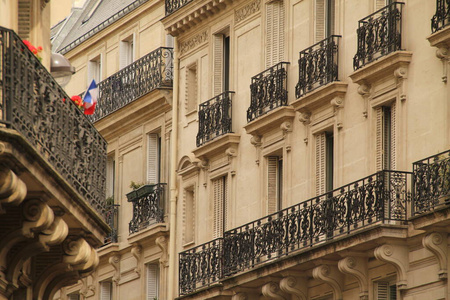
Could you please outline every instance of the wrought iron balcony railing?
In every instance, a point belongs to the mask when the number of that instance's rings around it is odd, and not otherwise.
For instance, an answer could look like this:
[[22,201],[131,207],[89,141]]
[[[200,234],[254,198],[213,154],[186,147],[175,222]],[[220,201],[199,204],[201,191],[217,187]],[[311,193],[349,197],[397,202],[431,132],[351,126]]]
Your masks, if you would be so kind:
[[141,58],[99,83],[99,97],[96,109],[94,114],[89,116],[91,121],[94,122],[112,113],[152,91],[158,88],[171,88],[173,80],[173,48],[160,47]]
[[105,237],[104,244],[117,243],[118,241],[118,214],[119,206],[121,205],[113,204],[111,205],[107,205],[106,208],[105,219],[106,223],[110,226],[111,230],[111,232]]
[[217,282],[222,278],[223,254],[223,238],[219,238],[180,253],[179,256],[179,295],[185,295],[191,293],[202,287],[207,287]]
[[450,1],[446,0],[436,0],[436,12],[434,16],[432,17],[431,22],[431,27],[432,33],[434,33],[442,29],[447,26],[450,22]]
[[148,227],[151,225],[164,222],[164,214],[165,192],[166,184],[162,183],[161,184],[151,185],[146,185],[131,193],[127,194],[128,199],[133,205],[133,217],[129,224],[129,233],[132,234]]
[[106,142],[81,111],[70,101],[64,101],[70,98],[22,41],[20,37],[11,30],[0,27],[0,123],[19,132],[90,205],[98,212],[103,215],[105,211],[106,153]]
[[199,118],[199,128],[196,140],[196,145],[198,147],[219,136],[232,132],[232,95],[234,92],[228,91],[218,95],[207,101],[199,105],[199,110],[198,114]]
[[356,70],[390,53],[401,50],[402,14],[402,7],[404,3],[400,2],[394,2],[359,21],[357,32],[357,39],[358,41],[357,52],[353,59],[354,70]]
[[278,107],[287,105],[288,101],[287,78],[287,68],[289,64],[288,62],[280,62],[274,66],[260,73],[252,78],[252,82],[250,86],[251,94],[251,101],[250,106],[247,111],[247,121],[250,122],[272,110]]
[[307,93],[319,87],[334,81],[338,81],[338,41],[341,36],[333,35],[300,52],[299,65],[299,80],[296,86],[296,97],[299,98],[303,96]]
[[194,0],[165,0],[165,14],[166,16],[171,14],[187,4],[193,1]]
[[413,187],[413,203],[412,205],[413,215],[419,215],[450,205],[450,150],[438,154],[413,163],[413,172],[414,176]]

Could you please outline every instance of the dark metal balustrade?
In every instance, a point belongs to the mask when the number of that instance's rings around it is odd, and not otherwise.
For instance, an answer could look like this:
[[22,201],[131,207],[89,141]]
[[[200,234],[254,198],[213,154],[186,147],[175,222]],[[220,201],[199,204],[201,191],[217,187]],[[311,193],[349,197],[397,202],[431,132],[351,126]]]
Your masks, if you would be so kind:
[[357,32],[357,39],[358,41],[357,52],[353,60],[354,69],[356,70],[377,59],[395,51],[401,50],[401,39],[402,7],[404,3],[400,2],[394,2],[359,21]]
[[88,203],[101,214],[105,214],[106,150],[107,143],[81,111],[70,101],[68,96],[40,62],[28,49],[19,36],[11,30],[0,27],[0,123],[19,132]]
[[223,242],[222,238],[219,238],[180,253],[179,256],[179,295],[185,295],[191,293],[202,287],[206,287],[217,282],[222,278],[223,254],[223,247],[222,249]]
[[164,214],[165,192],[166,184],[157,184],[155,185],[146,185],[137,190],[136,189],[137,195],[131,199],[129,197],[128,201],[133,203],[133,217],[129,224],[129,233],[132,234],[148,227],[151,225],[164,222]]
[[232,132],[232,100],[231,96],[234,92],[227,91],[214,97],[211,99],[199,105],[199,128],[196,140],[196,145],[198,147],[219,136]]
[[165,0],[165,12],[166,16],[171,14],[187,4],[193,1],[194,0]]
[[341,36],[333,35],[300,52],[299,65],[299,80],[296,86],[296,97],[299,98],[309,92],[319,87],[338,80],[338,41]]
[[413,203],[412,207],[413,211],[413,215],[419,215],[450,205],[450,150],[438,154],[416,162],[413,165],[414,182],[413,195]]
[[436,12],[434,16],[432,17],[431,22],[431,27],[432,33],[434,33],[442,29],[447,26],[450,22],[450,1],[448,0],[436,0]]
[[104,244],[117,243],[118,241],[118,218],[119,206],[121,205],[113,204],[111,205],[107,205],[106,208],[105,219],[106,223],[110,226],[111,230],[111,232],[105,237]]
[[287,68],[289,64],[288,62],[280,62],[274,66],[260,73],[252,78],[252,82],[250,86],[251,94],[251,101],[250,106],[247,111],[247,121],[249,122],[280,106],[286,106],[288,102],[287,79]]
[[150,92],[158,88],[171,88],[173,80],[173,48],[160,47],[136,61],[99,83],[99,98],[94,114],[88,117],[94,122],[110,114]]

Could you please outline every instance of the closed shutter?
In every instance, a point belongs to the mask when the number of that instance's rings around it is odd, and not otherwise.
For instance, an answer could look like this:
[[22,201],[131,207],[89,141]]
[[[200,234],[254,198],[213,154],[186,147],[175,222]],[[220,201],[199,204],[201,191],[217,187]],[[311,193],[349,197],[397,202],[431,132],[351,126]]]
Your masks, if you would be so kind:
[[377,300],[389,300],[389,284],[388,282],[380,281],[376,283],[376,290]]
[[100,282],[100,299],[103,300],[112,300],[112,282],[108,281],[104,281],[106,282]]
[[385,169],[395,170],[396,166],[396,106],[395,102],[389,107],[379,107],[375,109],[376,119],[376,165],[377,171]]
[[184,192],[185,199],[184,216],[184,229],[183,227],[184,233],[184,244],[189,243],[194,241],[195,219],[195,215],[194,211],[195,211],[194,195],[195,195],[193,186],[191,189],[185,189]]
[[285,32],[285,12],[284,1],[280,0],[276,0],[267,4],[266,9],[266,68],[268,68],[284,60],[284,56]]
[[77,293],[73,293],[68,295],[68,300],[80,300],[80,295]]
[[18,33],[21,38],[29,40],[30,39],[31,23],[32,16],[31,13],[31,0],[19,0],[18,3]]
[[160,157],[159,150],[159,139],[158,134],[148,134],[147,155],[147,184],[155,184],[159,183],[159,155]]
[[271,214],[276,212],[277,210],[277,185],[278,173],[277,175],[278,167],[278,157],[274,156],[271,156],[267,158],[268,166],[268,170],[267,179],[268,185],[267,189],[268,197],[268,213]]
[[106,197],[110,197],[114,196],[115,176],[115,160],[111,158],[108,158],[107,163],[107,177],[106,186],[107,188],[106,193]]
[[223,233],[226,229],[227,217],[227,185],[226,176],[219,178],[212,181],[213,188],[214,208],[214,221],[213,234],[214,238],[222,237]]
[[391,118],[390,122],[391,124],[390,133],[391,139],[390,143],[391,147],[390,152],[390,164],[391,170],[396,170],[396,103],[394,102],[391,106]]
[[187,89],[186,98],[186,113],[188,113],[194,111],[197,107],[197,64],[194,64],[186,68],[186,91]]
[[375,2],[376,8],[375,6],[375,11],[377,11],[383,8],[387,5],[386,0],[376,0]]
[[383,150],[384,152],[383,143],[383,107],[378,107],[375,109],[376,123],[376,170],[380,172],[383,168],[383,155],[384,157]]
[[316,195],[320,195],[325,193],[326,173],[326,134],[324,131],[323,133],[317,134],[315,139],[316,147]]
[[214,71],[213,75],[214,77],[213,88],[214,96],[219,94],[222,93],[223,89],[222,85],[223,81],[223,59],[224,39],[224,35],[220,34],[216,34],[215,36],[214,34],[214,61],[213,65]]
[[319,42],[325,38],[325,17],[326,19],[325,12],[326,14],[325,5],[325,1],[327,0],[316,0],[315,5],[316,3],[315,10],[315,42]]
[[159,270],[158,265],[154,264],[148,264],[147,267],[147,300],[153,300],[158,298],[159,290]]

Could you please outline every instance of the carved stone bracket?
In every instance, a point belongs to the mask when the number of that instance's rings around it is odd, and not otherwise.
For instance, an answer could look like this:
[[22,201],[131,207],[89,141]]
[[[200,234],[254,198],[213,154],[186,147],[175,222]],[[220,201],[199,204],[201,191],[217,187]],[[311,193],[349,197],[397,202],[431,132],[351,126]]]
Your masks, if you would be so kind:
[[343,277],[336,266],[332,265],[320,265],[313,269],[312,276],[317,279],[325,282],[329,284],[333,290],[335,297],[335,299],[339,300],[343,299],[342,293],[344,285]]
[[135,244],[131,249],[131,253],[136,260],[136,265],[135,272],[140,278],[141,272],[141,266],[140,268],[141,263],[142,251],[142,247],[139,245]]
[[299,280],[295,277],[293,276],[287,276],[280,281],[280,289],[284,292],[286,293],[294,296],[294,299],[301,300],[307,300],[307,289],[306,280]]
[[346,257],[339,261],[338,266],[339,270],[343,273],[348,274],[353,276],[357,279],[360,289],[360,295],[359,293],[360,300],[368,300],[368,272],[367,259],[363,257]]
[[422,239],[422,243],[424,247],[433,253],[437,259],[439,264],[439,268],[440,268],[438,273],[439,279],[447,279],[448,244],[447,239],[447,234],[445,233],[434,232],[427,235]]
[[365,82],[362,82],[359,86],[357,90],[360,95],[362,96],[364,101],[364,106],[363,115],[366,119],[368,116],[368,101],[370,97],[371,91],[371,86]]
[[408,250],[407,246],[401,245],[397,245],[385,244],[378,247],[374,250],[374,254],[376,259],[392,264],[395,268],[397,272],[397,286],[399,290],[406,289],[407,285],[408,258]]
[[0,214],[4,213],[3,206],[8,205],[12,205],[16,206],[20,204],[24,199],[27,193],[27,189],[25,183],[12,171],[8,169],[3,169],[3,165],[0,171]]
[[267,297],[271,299],[286,300],[288,300],[288,298],[284,296],[282,291],[281,291],[279,286],[277,283],[273,282],[270,282],[262,286],[261,291],[263,295],[263,296]]
[[156,238],[155,242],[161,250],[162,252],[162,254],[159,260],[161,267],[167,267],[168,265],[168,242],[166,237],[162,236],[161,236],[157,238]]
[[330,103],[334,110],[334,114],[336,119],[336,123],[337,129],[342,129],[343,125],[342,121],[343,119],[342,115],[343,113],[342,111],[344,107],[344,98],[341,96],[336,96],[338,97],[334,97],[330,102]]
[[298,116],[299,121],[305,125],[305,126],[310,124],[311,122],[311,112],[308,111],[304,111],[299,113],[299,118]]
[[248,298],[246,293],[240,292],[232,296],[231,300],[247,300]]
[[120,276],[120,254],[116,252],[110,256],[110,257],[108,261],[113,267],[114,269],[114,274],[112,278],[112,281],[117,285],[119,284]]
[[450,62],[450,52],[448,48],[446,47],[439,47],[436,51],[436,55],[441,61],[443,66],[442,77],[442,81],[445,83],[447,83],[448,79],[448,65]]
[[397,87],[399,91],[400,99],[401,101],[405,101],[406,99],[406,86],[407,72],[407,68],[405,67],[398,67],[394,72],[394,76],[397,80]]

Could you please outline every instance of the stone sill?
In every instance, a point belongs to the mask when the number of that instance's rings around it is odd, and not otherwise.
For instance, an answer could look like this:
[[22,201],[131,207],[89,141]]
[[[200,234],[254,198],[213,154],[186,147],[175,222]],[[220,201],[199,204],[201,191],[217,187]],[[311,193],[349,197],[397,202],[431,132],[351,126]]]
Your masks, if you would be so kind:
[[169,231],[169,228],[167,223],[157,223],[159,224],[154,224],[150,226],[149,227],[134,233],[129,236],[128,239],[129,244],[131,244],[141,242],[148,239],[154,239],[159,236],[160,236]]
[[244,126],[245,129],[248,134],[260,136],[269,131],[275,128],[280,126],[283,122],[292,120],[295,116],[295,112],[292,106],[283,106],[275,109],[261,116],[250,122]]
[[395,70],[401,67],[406,66],[411,62],[412,52],[406,51],[397,51],[378,59],[370,63],[358,70],[353,73],[349,76],[354,83],[361,85],[367,83],[374,82],[387,76],[392,76]]
[[229,133],[224,135],[220,136],[193,150],[193,152],[196,158],[209,158],[215,155],[225,151],[231,148],[231,149],[236,150],[240,140],[240,134]]
[[103,246],[97,249],[97,252],[99,256],[100,257],[108,255],[110,253],[114,252],[118,252],[119,250],[119,243],[110,243],[110,244]]
[[311,92],[301,97],[295,101],[290,104],[296,111],[305,112],[309,112],[314,110],[323,106],[330,105],[330,101],[337,97],[341,97],[343,98],[347,90],[348,84],[343,82],[338,81],[334,81]]
[[447,26],[442,29],[438,31],[427,37],[428,40],[431,46],[439,48],[450,48],[450,26]]

